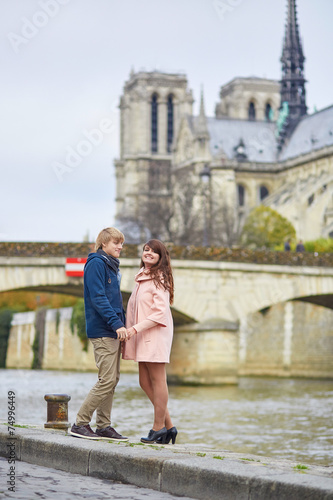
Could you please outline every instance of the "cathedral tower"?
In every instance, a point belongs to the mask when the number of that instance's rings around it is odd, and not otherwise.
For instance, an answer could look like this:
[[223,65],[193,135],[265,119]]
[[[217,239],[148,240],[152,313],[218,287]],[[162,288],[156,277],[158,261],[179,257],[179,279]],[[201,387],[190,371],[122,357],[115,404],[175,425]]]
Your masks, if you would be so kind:
[[[129,80],[125,82],[123,94],[120,100],[120,159],[115,161],[117,183],[116,216],[118,226],[124,229],[127,241],[139,241],[148,237],[166,237],[161,219],[164,215],[162,200],[168,200],[171,195],[171,162],[174,140],[177,134],[182,117],[187,114],[192,115],[192,108],[193,100],[192,93],[188,88],[187,77],[182,74],[168,74],[157,72],[139,72],[135,74],[132,70]],[[149,221],[150,216],[153,220]]]

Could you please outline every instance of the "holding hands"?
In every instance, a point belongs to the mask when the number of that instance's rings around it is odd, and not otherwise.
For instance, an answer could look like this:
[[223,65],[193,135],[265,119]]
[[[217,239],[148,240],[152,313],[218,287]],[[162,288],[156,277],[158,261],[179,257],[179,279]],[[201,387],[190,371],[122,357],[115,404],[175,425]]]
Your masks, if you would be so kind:
[[122,327],[116,330],[117,336],[117,338],[121,341],[125,340],[127,337],[127,329],[124,327]]
[[122,327],[117,330],[116,329],[117,337],[120,341],[125,341],[129,339],[135,334],[137,333],[135,329],[132,327],[128,329],[124,328],[126,327]]

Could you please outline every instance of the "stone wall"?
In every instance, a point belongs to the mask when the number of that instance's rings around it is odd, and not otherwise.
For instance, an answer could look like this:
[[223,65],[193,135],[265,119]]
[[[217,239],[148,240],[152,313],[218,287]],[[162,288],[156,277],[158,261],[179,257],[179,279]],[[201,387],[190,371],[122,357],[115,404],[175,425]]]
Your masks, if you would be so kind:
[[[56,310],[47,310],[44,335],[44,344],[42,364],[43,369],[88,371],[96,369],[91,343],[88,344],[88,351],[83,350],[83,346],[76,332],[72,332],[70,324],[72,312],[72,308],[63,308]],[[7,368],[31,368],[33,360],[33,345],[35,337],[35,321],[36,317],[35,312],[27,312],[14,314],[8,345],[6,365]],[[131,372],[136,370],[136,365],[129,362],[124,362],[123,371]]]
[[35,312],[27,312],[23,313],[17,313],[13,316],[11,329],[8,341],[7,355],[6,362],[6,367],[13,368],[31,368],[33,360],[33,351],[32,347],[34,342],[35,334]]
[[205,385],[226,384],[237,384],[238,376],[238,325],[235,323],[221,321],[202,324],[197,323],[176,328],[173,341],[170,363],[167,368],[168,378],[169,382],[183,384],[201,384]]
[[240,342],[242,347],[240,354],[239,369],[239,375],[264,375],[290,377],[312,377],[333,378],[333,310],[301,301],[291,301],[279,304],[248,316],[246,324],[241,326]]
[[[175,329],[174,339],[171,357],[171,362],[168,368],[168,376],[170,381],[176,383],[208,384],[227,383],[237,383],[237,327],[233,324],[220,323],[202,326],[198,325],[183,326]],[[72,308],[64,308],[56,310],[48,310],[46,314],[45,328],[43,340],[43,352],[41,368],[45,369],[66,370],[96,370],[92,348],[89,342],[87,352],[83,350],[83,346],[76,332],[72,332],[70,324],[72,312]],[[8,345],[6,368],[31,368],[34,356],[33,347],[36,332],[35,327],[36,317],[35,312],[14,314]],[[121,371],[129,373],[137,372],[137,362],[121,361]]]
[[[252,375],[286,377],[333,378],[333,310],[301,301],[290,301],[275,305],[262,311],[251,314],[239,324],[220,320],[179,326],[175,330],[170,363],[167,367],[168,379],[171,383],[188,384],[235,384],[240,375]],[[96,369],[92,349],[90,344],[86,353],[78,336],[71,331],[70,322],[72,311],[71,307],[57,310],[48,310],[46,316],[41,367],[45,369],[88,371]],[[6,367],[11,368],[31,368],[34,356],[33,347],[35,336],[35,312],[14,314],[9,338]],[[137,372],[137,364],[130,361],[122,361],[121,368],[122,372]]]

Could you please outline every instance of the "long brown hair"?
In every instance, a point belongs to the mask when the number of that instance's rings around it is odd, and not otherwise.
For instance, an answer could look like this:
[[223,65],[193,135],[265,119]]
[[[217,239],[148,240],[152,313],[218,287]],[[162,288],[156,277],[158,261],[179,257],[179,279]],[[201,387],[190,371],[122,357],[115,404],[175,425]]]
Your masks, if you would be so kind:
[[[158,262],[150,268],[150,274],[153,280],[157,287],[162,287],[169,292],[170,296],[170,304],[174,303],[173,302],[174,296],[174,284],[169,252],[163,243],[159,240],[155,239],[151,239],[144,244],[143,249],[148,246],[156,253],[161,257]],[[145,266],[141,258],[141,260],[140,267]]]

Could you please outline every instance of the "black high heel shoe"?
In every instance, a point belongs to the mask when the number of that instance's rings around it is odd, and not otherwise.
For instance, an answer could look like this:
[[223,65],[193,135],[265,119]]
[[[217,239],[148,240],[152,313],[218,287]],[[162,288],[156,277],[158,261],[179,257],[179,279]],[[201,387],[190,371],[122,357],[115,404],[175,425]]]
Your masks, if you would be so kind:
[[[169,444],[170,440],[172,440],[172,444],[175,444],[177,434],[178,434],[177,428],[175,427],[173,427],[169,429],[168,428],[165,440],[165,443],[162,444]],[[157,442],[160,443],[162,442],[158,439]]]
[[168,431],[167,431],[166,427],[164,427],[158,431],[154,431],[152,428],[149,432],[148,436],[146,437],[142,437],[140,441],[144,443],[146,443],[150,444],[156,442],[163,444],[165,444],[166,439]]

